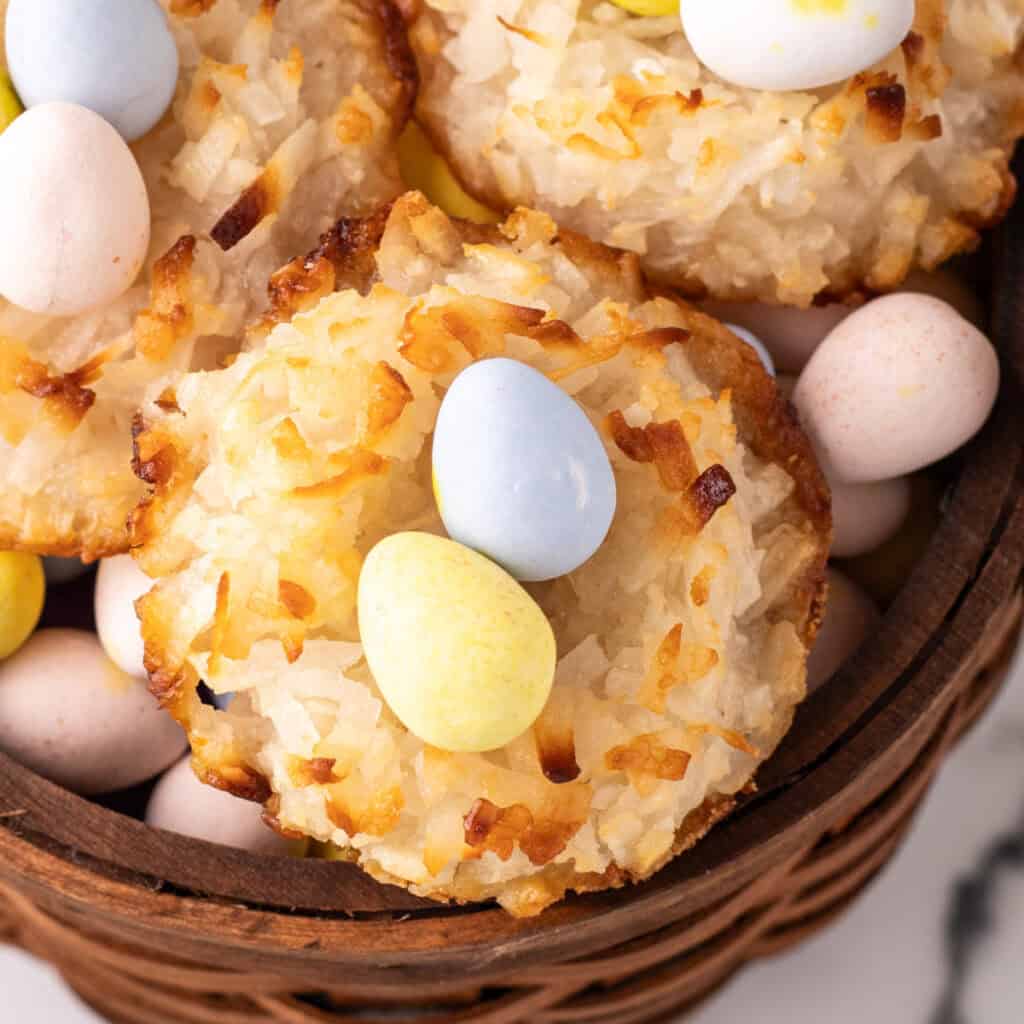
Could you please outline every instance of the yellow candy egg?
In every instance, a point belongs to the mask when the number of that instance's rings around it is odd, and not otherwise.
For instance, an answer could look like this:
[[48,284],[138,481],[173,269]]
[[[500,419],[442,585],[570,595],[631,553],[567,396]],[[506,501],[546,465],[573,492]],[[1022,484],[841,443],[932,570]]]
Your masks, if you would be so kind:
[[553,632],[541,608],[508,573],[481,555],[453,541],[428,534],[409,532],[392,535],[376,545],[367,557],[360,577],[358,601],[360,631],[366,659],[385,700],[402,723],[414,734],[433,746],[449,751],[480,752],[499,748],[529,729],[545,706],[552,686],[557,652]]
[[24,110],[8,74],[0,70],[0,132],[6,129]]
[[467,194],[452,172],[446,160],[437,152],[428,136],[416,122],[409,122],[400,138],[398,148],[401,172],[406,185],[421,192],[432,202],[450,216],[482,224],[498,223],[502,218],[496,213]]
[[305,852],[305,856],[309,859],[313,859],[334,862],[346,861],[345,851],[342,848],[331,842],[310,841]]
[[612,0],[613,3],[631,13],[644,16],[668,16],[679,13],[680,7],[680,0]]
[[0,552],[0,659],[6,659],[19,649],[31,635],[39,620],[45,599],[45,577],[41,559],[34,555],[17,552]]

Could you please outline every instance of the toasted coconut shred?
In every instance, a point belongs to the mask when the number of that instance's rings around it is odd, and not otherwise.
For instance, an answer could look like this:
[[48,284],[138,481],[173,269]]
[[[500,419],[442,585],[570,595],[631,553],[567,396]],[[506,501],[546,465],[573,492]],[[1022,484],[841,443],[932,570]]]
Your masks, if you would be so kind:
[[1007,165],[1014,142],[1024,131],[1024,65],[1019,58],[1024,31],[1024,0],[918,0],[915,25],[903,44],[884,61],[842,85],[810,92],[777,93],[736,88],[717,78],[695,59],[677,17],[634,17],[610,3],[582,0],[421,0],[411,31],[424,79],[418,113],[470,189],[499,209],[522,203],[543,208],[569,227],[642,256],[647,272],[692,294],[808,305],[816,296],[840,296],[863,288],[880,291],[896,288],[915,265],[929,268],[977,242],[979,229],[1000,219],[1012,200],[1015,186]]
[[0,301],[0,473],[6,483],[0,501],[0,544],[92,558],[125,549],[125,520],[144,492],[131,472],[131,420],[142,399],[156,399],[180,371],[213,366],[239,348],[243,325],[268,302],[264,285],[271,272],[296,253],[305,251],[339,214],[364,211],[395,197],[401,189],[392,144],[407,115],[415,85],[415,66],[404,45],[398,11],[385,0],[164,0],[181,56],[182,73],[172,111],[134,149],[147,183],[154,219],[148,264],[137,285],[111,305],[73,319],[42,318]]
[[[732,803],[779,741],[805,691],[805,654],[817,627],[830,525],[828,495],[804,438],[754,355],[718,324],[680,302],[648,292],[633,256],[613,253],[556,227],[546,215],[519,210],[499,230],[456,224],[414,192],[370,221],[341,221],[316,251],[275,276],[276,307],[253,334],[258,340],[228,368],[185,376],[169,404],[147,406],[136,440],[137,467],[153,490],[132,521],[139,561],[159,583],[139,604],[153,689],[189,731],[197,773],[209,783],[263,802],[277,828],[334,843],[373,876],[432,898],[471,901],[496,898],[515,915],[535,914],[570,890],[600,889],[645,877],[698,838]],[[378,540],[400,530],[444,532],[431,489],[431,436],[444,390],[469,362],[501,354],[534,365],[576,399],[602,435],[616,475],[620,503],[610,536],[593,559],[568,577],[528,587],[553,623],[560,655],[552,698],[534,728],[504,748],[485,754],[453,754],[429,747],[402,726],[382,698],[363,656],[355,612],[361,560]],[[198,681],[236,697],[223,713],[200,702]]]

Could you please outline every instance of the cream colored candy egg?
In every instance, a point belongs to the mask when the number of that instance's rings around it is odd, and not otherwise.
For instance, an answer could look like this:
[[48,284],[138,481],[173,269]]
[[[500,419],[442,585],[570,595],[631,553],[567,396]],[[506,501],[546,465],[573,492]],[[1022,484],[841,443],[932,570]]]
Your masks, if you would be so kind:
[[811,90],[842,81],[869,68],[899,46],[913,24],[916,0],[682,0],[680,10],[684,32],[698,59],[719,77],[734,85],[761,90]]
[[296,845],[282,838],[264,823],[262,805],[239,798],[199,781],[192,768],[190,758],[186,757],[169,770],[160,780],[153,792],[146,811],[146,822],[152,827],[254,853],[288,855]]
[[359,584],[358,604],[360,633],[368,664],[390,709],[412,733],[433,746],[450,751],[486,751],[501,747],[527,730],[543,710],[551,690],[556,658],[555,636],[543,612],[517,581],[493,562],[454,541],[422,533],[395,534],[378,543],[365,560]]
[[145,183],[135,158],[117,131],[93,111],[69,103],[47,103],[25,112],[0,135],[0,221],[3,225],[3,240],[0,246],[0,293],[12,303],[36,313],[68,317],[114,301],[132,285],[143,265],[150,240],[150,209]]
[[143,682],[128,677],[108,659],[94,634],[78,630],[50,629],[38,631],[16,655],[0,665],[0,750],[41,775],[81,795],[94,795],[125,789],[158,774],[182,755],[186,746],[185,734],[167,712],[161,710]]
[[94,594],[94,610],[99,639],[109,658],[125,673],[138,678],[145,678],[147,674],[144,665],[144,646],[140,630],[140,623],[134,607],[136,601],[150,591],[154,582],[142,572],[130,555],[121,555],[102,560],[97,575]]
[[829,334],[802,373],[792,398],[830,479],[848,483],[864,483],[906,475],[942,458],[968,441],[986,421],[999,390],[999,366],[996,351],[985,336],[944,301],[920,294],[900,293],[875,300],[848,317]]
[[830,568],[827,574],[829,591],[825,617],[808,661],[808,689],[811,693],[832,677],[857,650],[880,621],[881,617],[877,607],[859,586],[838,570]]

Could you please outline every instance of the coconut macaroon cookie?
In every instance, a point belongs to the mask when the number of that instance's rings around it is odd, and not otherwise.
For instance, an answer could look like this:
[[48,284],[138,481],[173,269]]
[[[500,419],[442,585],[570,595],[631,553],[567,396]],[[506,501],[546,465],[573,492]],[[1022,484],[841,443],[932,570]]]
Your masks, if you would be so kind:
[[[415,68],[396,8],[387,0],[202,0],[165,0],[166,11],[181,65],[176,97],[158,125],[132,145],[151,208],[151,240],[142,273],[123,295],[74,316],[47,316],[0,300],[0,470],[5,484],[0,501],[0,545],[94,558],[126,549],[125,519],[144,493],[131,468],[131,417],[145,397],[156,398],[177,372],[214,365],[240,347],[243,326],[268,303],[265,283],[272,272],[297,253],[305,252],[341,213],[358,213],[394,198],[401,191],[394,145],[415,93]],[[36,183],[41,202],[56,202],[83,179],[77,163],[92,158],[81,146],[62,162],[51,150],[64,144],[62,133],[44,125],[31,138],[51,159],[52,175]],[[21,47],[26,73],[42,79],[31,59],[41,37],[50,45],[62,25],[33,36],[33,5],[23,3],[17,35],[8,23],[7,47]],[[31,109],[7,129],[20,141],[29,137],[20,127],[83,117],[88,111],[55,104]],[[107,210],[77,209],[70,223],[110,221],[124,214],[126,196],[114,194]],[[79,32],[68,43],[86,65],[94,52]],[[86,67],[80,75],[61,67],[72,88],[103,69]],[[84,277],[77,269],[57,278],[56,289]],[[80,18],[81,4],[53,10]],[[5,244],[13,244],[6,220]]]
[[[369,220],[339,222],[314,253],[275,276],[275,306],[256,332],[263,340],[225,369],[188,375],[146,415],[136,441],[136,466],[154,490],[132,519],[137,558],[158,584],[138,603],[154,692],[188,730],[197,774],[211,784],[263,802],[278,828],[332,842],[373,876],[436,899],[497,900],[517,916],[536,913],[571,890],[602,889],[649,876],[724,815],[784,734],[805,691],[805,661],[820,618],[830,521],[828,493],[805,439],[755,354],[714,320],[646,287],[636,259],[559,230],[546,215],[520,209],[498,228],[455,223],[415,192]],[[550,696],[535,723],[498,749],[464,752],[429,745],[401,724],[370,670],[359,627],[382,636],[357,596],[363,564],[380,574],[399,549],[444,533],[432,482],[432,436],[444,394],[467,367],[498,356],[541,372],[575,403],[598,434],[614,474],[618,505],[609,533],[592,557],[569,575],[525,586],[552,626],[558,657]],[[433,652],[464,610],[450,576],[421,596],[431,618],[391,636],[392,651]],[[226,712],[204,705],[196,690],[201,679],[217,694],[236,693]],[[472,602],[491,599],[481,584]]]
[[[641,255],[648,275],[694,294],[808,305],[815,296],[895,288],[917,264],[929,268],[977,242],[979,229],[1000,219],[1015,192],[1007,158],[1023,129],[1024,72],[1018,54],[1024,31],[1024,5],[1018,0],[918,0],[911,32],[878,63],[870,49],[872,29],[884,28],[866,0],[821,4],[768,0],[682,1],[683,14],[633,15],[626,10],[671,12],[679,4],[592,0],[416,0],[410,32],[424,81],[417,114],[471,192],[500,210],[521,203],[543,208],[572,229]],[[865,63],[855,77],[810,90],[800,88],[802,65],[834,56],[837,68],[857,35],[865,36]],[[682,27],[688,16],[706,54],[761,79],[776,65],[787,90],[745,87],[719,77],[698,59]],[[790,22],[804,22],[802,45],[788,52],[776,38],[789,40]],[[907,7],[906,0],[890,0],[892,9]]]

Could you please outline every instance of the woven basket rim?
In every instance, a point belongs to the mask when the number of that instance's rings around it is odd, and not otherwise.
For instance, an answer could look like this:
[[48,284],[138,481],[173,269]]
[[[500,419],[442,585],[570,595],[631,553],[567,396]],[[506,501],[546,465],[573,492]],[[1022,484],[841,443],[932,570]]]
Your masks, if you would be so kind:
[[[1024,204],[1018,204],[997,240],[1000,270],[993,308],[993,335],[1003,355],[1003,392],[992,420],[967,451],[928,551],[888,612],[875,640],[802,707],[790,735],[759,776],[760,792],[698,844],[646,883],[624,890],[571,899],[533,920],[515,921],[498,908],[449,909],[414,899],[400,889],[376,884],[351,865],[290,861],[253,855],[154,830],[72,795],[0,755],[0,880],[11,880],[42,903],[85,915],[96,905],[144,935],[190,937],[252,957],[262,949],[372,972],[387,968],[425,976],[442,967],[461,971],[476,958],[480,971],[586,955],[693,914],[745,885],[863,807],[875,784],[880,791],[911,762],[956,698],[954,680],[1011,605],[1024,563],[1024,510],[1019,483],[1024,462]],[[313,926],[321,946],[306,949]]]

